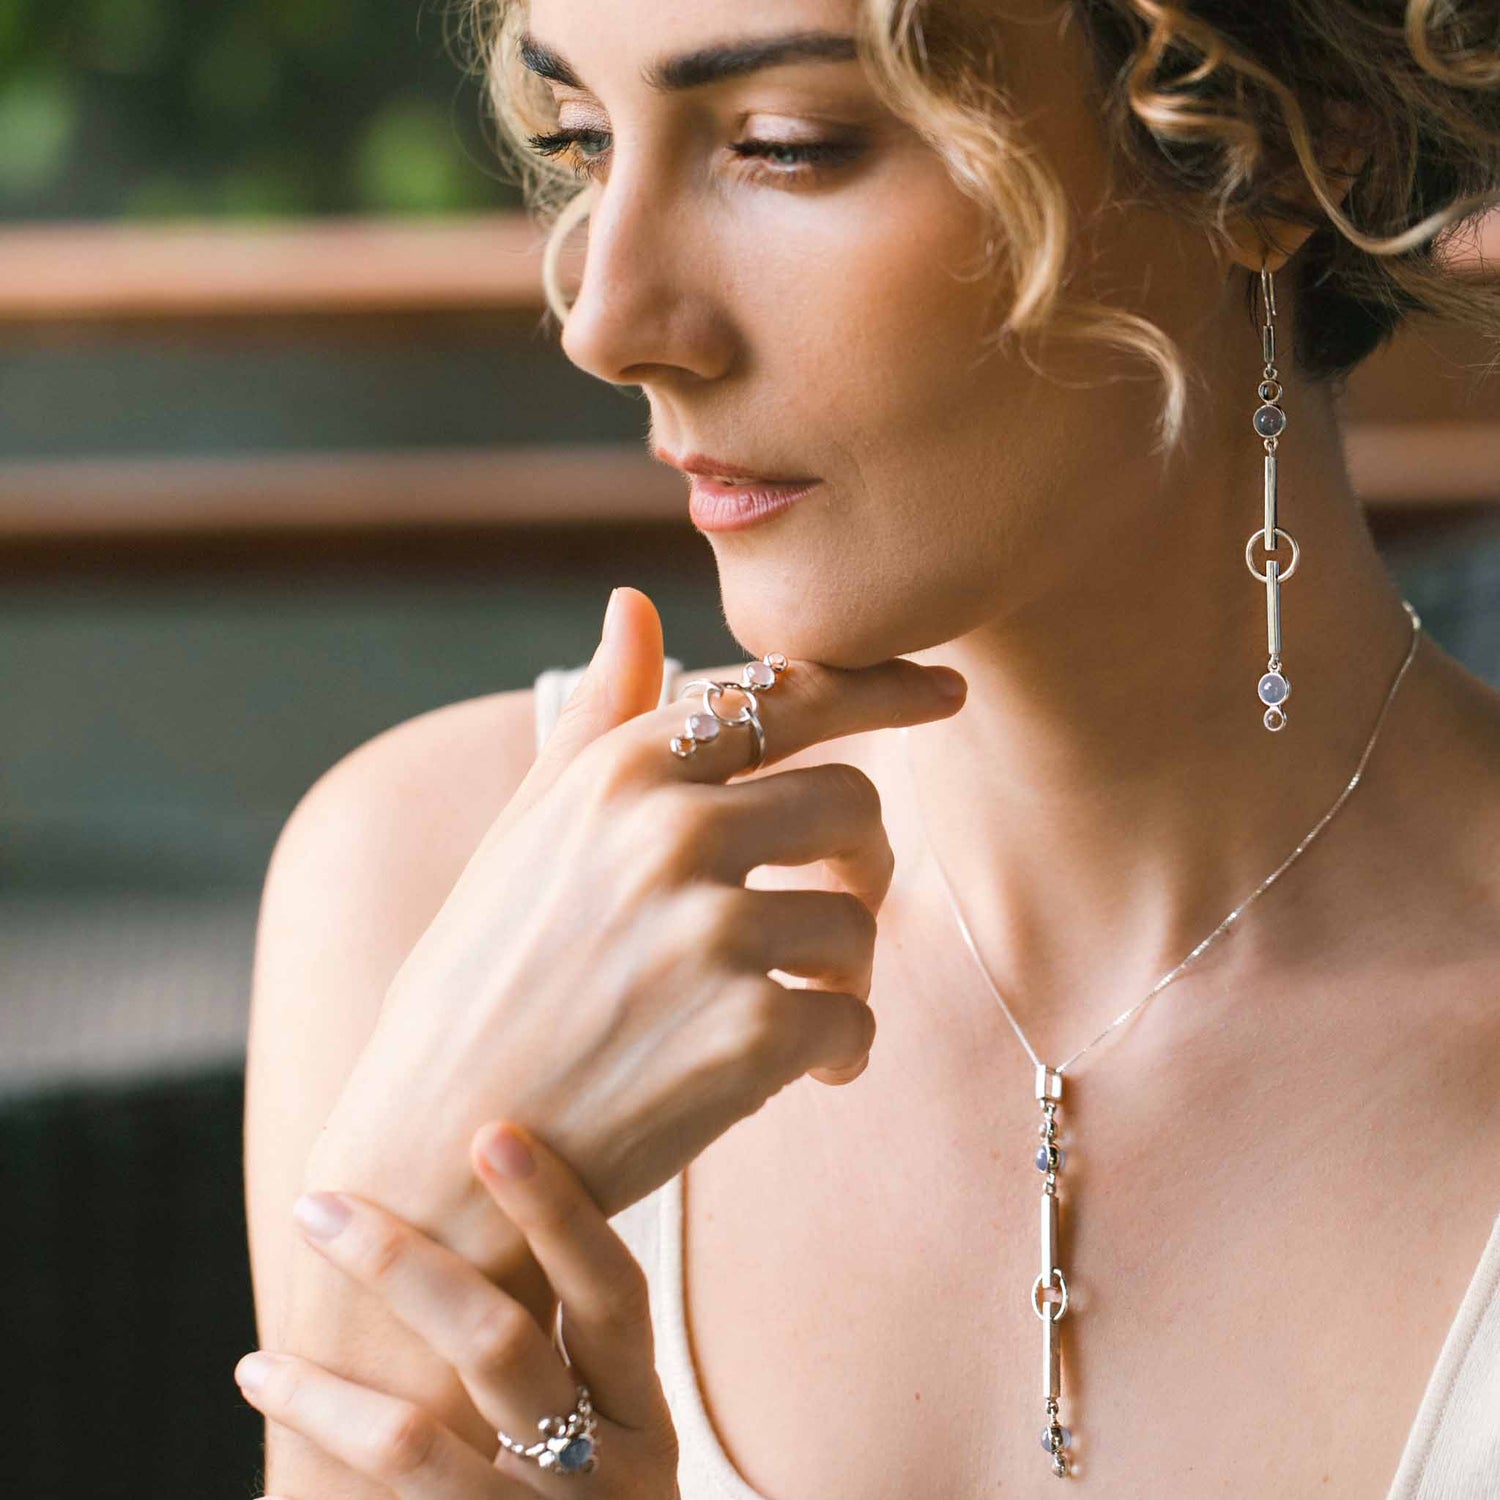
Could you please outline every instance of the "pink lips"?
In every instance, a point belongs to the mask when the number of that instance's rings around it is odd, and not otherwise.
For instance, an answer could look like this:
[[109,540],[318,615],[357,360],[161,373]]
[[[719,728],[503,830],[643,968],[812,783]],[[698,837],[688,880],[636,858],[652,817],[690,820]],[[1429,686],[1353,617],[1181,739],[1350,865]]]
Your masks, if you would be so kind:
[[741,530],[755,525],[787,509],[819,484],[817,479],[778,481],[759,479],[731,482],[698,473],[690,473],[689,518],[700,531],[715,532]]

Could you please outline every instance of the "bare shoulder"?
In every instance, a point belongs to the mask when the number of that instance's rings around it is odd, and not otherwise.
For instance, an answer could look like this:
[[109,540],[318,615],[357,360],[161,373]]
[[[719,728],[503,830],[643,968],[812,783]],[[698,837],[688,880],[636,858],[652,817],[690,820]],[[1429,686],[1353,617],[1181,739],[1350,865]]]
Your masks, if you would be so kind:
[[284,1310],[283,1283],[290,1243],[287,1226],[309,1151],[378,1019],[386,991],[400,966],[443,904],[464,867],[532,764],[535,741],[533,691],[525,688],[459,701],[394,726],[355,748],[322,774],[302,796],[280,832],[265,879],[256,940],[247,1053],[245,1179],[256,1309],[263,1340],[274,1337]]
[[532,688],[493,693],[448,704],[392,726],[356,747],[323,773],[304,794],[286,822],[272,864],[309,859],[319,862],[327,852],[357,875],[356,865],[392,877],[401,900],[423,906],[440,885],[445,896],[486,830],[507,803],[535,759],[535,706]]

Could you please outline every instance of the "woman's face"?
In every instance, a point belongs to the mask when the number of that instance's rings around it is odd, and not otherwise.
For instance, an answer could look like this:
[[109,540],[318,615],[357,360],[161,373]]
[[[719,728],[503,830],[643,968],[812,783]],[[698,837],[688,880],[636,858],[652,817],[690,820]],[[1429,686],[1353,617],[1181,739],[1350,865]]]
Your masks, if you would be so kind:
[[[730,0],[532,0],[532,66],[575,79],[553,83],[561,132],[589,132],[571,150],[597,182],[583,274],[561,341],[570,360],[598,377],[645,391],[658,456],[710,455],[721,474],[816,479],[798,500],[735,530],[715,527],[711,483],[693,511],[715,549],[727,622],[743,646],[854,666],[948,641],[1060,584],[1138,519],[1154,481],[1149,449],[1160,386],[1139,362],[1128,385],[1101,383],[1108,356],[1100,345],[1047,350],[1041,375],[1016,350],[993,351],[994,288],[977,276],[986,232],[978,208],[957,188],[937,153],[879,102],[852,53],[855,0],[765,0],[750,9]],[[1105,166],[1088,58],[1075,27],[1063,32],[1033,0],[1026,18],[994,21],[1013,101],[1079,213],[1105,197]],[[1161,218],[1135,206],[1081,226],[1095,292],[1121,299],[1183,336],[1181,307],[1213,304],[1221,277],[1204,246],[1191,251]],[[653,69],[704,49],[815,33],[826,37],[804,54],[722,77],[692,66],[652,79]]]

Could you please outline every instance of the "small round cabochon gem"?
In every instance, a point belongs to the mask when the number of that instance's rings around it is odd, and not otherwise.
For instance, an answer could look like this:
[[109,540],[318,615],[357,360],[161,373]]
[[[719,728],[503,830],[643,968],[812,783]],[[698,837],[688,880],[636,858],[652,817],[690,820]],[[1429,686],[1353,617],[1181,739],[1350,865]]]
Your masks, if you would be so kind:
[[588,1460],[593,1450],[592,1442],[585,1435],[574,1438],[557,1456],[557,1467],[566,1472],[573,1472],[581,1469]]
[[686,727],[689,734],[697,741],[710,741],[718,736],[721,726],[720,721],[711,713],[695,712],[688,718]]
[[1271,405],[1263,405],[1256,410],[1253,419],[1253,424],[1256,432],[1263,437],[1276,437],[1284,430],[1286,423],[1285,413],[1279,408]]
[[1263,703],[1273,706],[1282,703],[1290,692],[1290,683],[1281,673],[1267,672],[1259,681],[1257,689],[1259,698]]
[[[1048,1147],[1044,1146],[1038,1149],[1035,1158],[1035,1164],[1037,1169],[1044,1172],[1049,1170],[1049,1152]],[[1066,1154],[1061,1148],[1053,1147],[1056,1157],[1056,1167],[1060,1168],[1065,1164]]]
[[[1050,1429],[1044,1428],[1041,1433],[1041,1446],[1050,1453],[1056,1451],[1053,1446],[1053,1441]],[[1061,1427],[1058,1448],[1064,1449],[1069,1446],[1071,1437],[1070,1430],[1065,1427]]]
[[754,661],[745,664],[742,674],[742,680],[746,686],[758,689],[768,688],[776,681],[776,675],[772,667],[762,661]]

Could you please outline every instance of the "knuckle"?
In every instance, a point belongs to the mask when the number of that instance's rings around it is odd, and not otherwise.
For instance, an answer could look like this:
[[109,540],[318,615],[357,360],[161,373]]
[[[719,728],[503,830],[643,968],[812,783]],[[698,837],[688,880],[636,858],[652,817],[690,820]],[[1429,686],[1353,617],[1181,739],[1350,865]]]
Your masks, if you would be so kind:
[[856,940],[861,948],[873,950],[878,932],[878,918],[866,903],[851,892],[842,891],[833,893],[849,925],[854,931]]
[[578,1191],[563,1191],[549,1194],[528,1211],[525,1227],[527,1231],[540,1230],[553,1237],[563,1238],[575,1233],[575,1225],[584,1212],[585,1204]]
[[641,784],[644,759],[641,746],[623,731],[629,726],[621,725],[590,742],[575,758],[571,769],[588,790],[595,803],[611,804],[621,797],[637,792]]
[[678,846],[699,849],[719,824],[714,796],[710,788],[690,783],[683,783],[660,787],[654,795],[653,815],[658,819],[658,826],[668,830]]
[[788,1030],[786,1017],[789,1002],[787,989],[775,980],[766,977],[758,982],[738,986],[728,1013],[727,1044],[735,1059],[760,1071],[781,1058],[787,1047]]
[[717,822],[710,792],[693,784],[660,787],[641,799],[638,818],[633,819],[626,832],[631,847],[643,853],[657,879],[681,881],[711,863]]
[[600,1320],[617,1333],[631,1334],[651,1327],[651,1308],[649,1283],[641,1264],[632,1256],[627,1256],[617,1270],[612,1270],[604,1280]]
[[681,893],[680,900],[685,906],[682,931],[695,949],[720,963],[732,963],[745,944],[744,922],[746,894],[743,888],[720,885],[704,881],[688,887]]
[[851,805],[860,819],[879,822],[882,812],[881,794],[875,783],[862,769],[845,762],[832,762],[822,768],[831,785],[831,793]]
[[513,1368],[520,1362],[535,1325],[526,1309],[510,1299],[487,1301],[483,1311],[477,1316],[461,1341],[461,1367],[484,1373],[497,1374]]
[[438,1423],[430,1414],[414,1404],[399,1402],[390,1413],[375,1424],[368,1437],[367,1457],[375,1476],[384,1479],[399,1479],[420,1470],[432,1455],[438,1436]]
[[356,1267],[363,1277],[372,1283],[383,1284],[389,1280],[404,1258],[406,1247],[406,1237],[403,1231],[387,1221],[364,1225],[350,1250]]
[[305,1388],[304,1377],[296,1361],[283,1358],[275,1361],[267,1373],[261,1396],[267,1407],[285,1413],[294,1413],[302,1407]]

